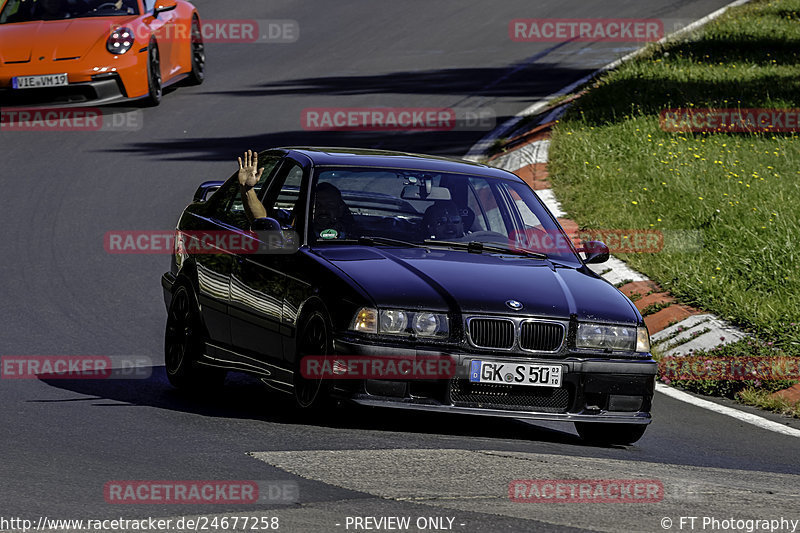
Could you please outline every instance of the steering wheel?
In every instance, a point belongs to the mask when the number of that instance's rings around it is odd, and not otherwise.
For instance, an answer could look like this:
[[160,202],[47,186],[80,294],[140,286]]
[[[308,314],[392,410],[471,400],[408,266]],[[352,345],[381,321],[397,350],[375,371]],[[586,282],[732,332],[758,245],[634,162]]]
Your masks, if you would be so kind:
[[105,8],[112,8],[116,10],[117,8],[116,2],[106,2],[104,3],[99,5],[92,10],[95,11],[99,11]]

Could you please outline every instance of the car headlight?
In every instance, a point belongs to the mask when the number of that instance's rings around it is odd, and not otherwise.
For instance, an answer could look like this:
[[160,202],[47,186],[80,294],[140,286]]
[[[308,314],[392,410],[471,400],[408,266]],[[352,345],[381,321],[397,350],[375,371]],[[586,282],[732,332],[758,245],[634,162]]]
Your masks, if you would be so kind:
[[107,40],[107,49],[110,53],[120,55],[125,53],[130,50],[134,43],[134,34],[129,28],[123,27],[112,30]]
[[381,310],[379,316],[379,330],[384,333],[388,333],[393,334],[402,333],[407,329],[408,323],[408,316],[406,312],[399,310]]
[[[443,315],[424,312],[426,313],[416,313],[414,319],[413,328],[416,333],[421,336],[433,336],[442,331],[443,321],[446,325],[446,317]],[[443,330],[446,332],[446,326]]]
[[359,309],[351,322],[350,330],[358,332],[387,334],[396,335],[408,335],[415,334],[422,337],[440,337],[449,335],[449,322],[446,314],[392,309],[379,310],[367,307]]
[[613,326],[601,324],[585,324],[578,324],[576,340],[576,347],[581,348],[626,351],[649,352],[650,348],[648,331],[646,327]]

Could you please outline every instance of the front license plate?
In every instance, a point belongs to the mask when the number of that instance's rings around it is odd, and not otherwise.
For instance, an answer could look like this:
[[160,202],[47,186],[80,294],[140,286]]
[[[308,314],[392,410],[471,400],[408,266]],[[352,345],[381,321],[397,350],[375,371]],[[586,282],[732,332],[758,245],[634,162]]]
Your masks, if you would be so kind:
[[40,88],[60,86],[65,86],[69,84],[67,73],[62,73],[60,74],[41,75],[31,76],[21,76],[12,78],[12,87],[15,89],[21,89]]
[[562,383],[562,367],[558,365],[550,365],[472,360],[470,370],[470,382],[485,383],[550,387],[560,387]]

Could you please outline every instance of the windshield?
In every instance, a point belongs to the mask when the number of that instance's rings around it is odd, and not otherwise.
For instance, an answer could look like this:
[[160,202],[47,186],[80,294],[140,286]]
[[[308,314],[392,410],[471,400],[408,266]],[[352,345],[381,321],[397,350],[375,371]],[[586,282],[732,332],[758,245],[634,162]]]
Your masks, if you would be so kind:
[[0,14],[0,24],[34,21],[62,20],[85,17],[104,16],[139,15],[138,0],[8,0]]
[[368,237],[431,245],[482,243],[493,249],[501,248],[519,252],[530,252],[575,262],[577,258],[567,236],[553,220],[528,186],[517,181],[460,174],[375,168],[324,168],[316,170],[311,219],[311,241],[318,244],[333,243]]

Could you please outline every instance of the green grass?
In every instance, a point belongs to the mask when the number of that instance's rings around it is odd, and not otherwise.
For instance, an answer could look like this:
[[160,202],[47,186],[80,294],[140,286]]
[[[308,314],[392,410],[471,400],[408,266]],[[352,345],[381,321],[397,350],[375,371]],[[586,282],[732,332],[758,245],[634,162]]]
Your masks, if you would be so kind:
[[665,248],[659,253],[618,254],[620,258],[649,276],[683,302],[708,310],[754,333],[792,356],[800,353],[800,137],[797,133],[765,134],[667,133],[659,127],[659,113],[666,108],[800,108],[800,0],[759,1],[730,11],[706,27],[694,40],[653,47],[644,55],[602,78],[573,106],[553,130],[549,176],[561,203],[583,228],[660,229],[665,235]]
[[744,404],[775,412],[782,415],[800,418],[800,402],[790,402],[781,398],[776,398],[771,396],[771,392],[757,388],[750,387],[743,390],[737,394],[737,400]]

